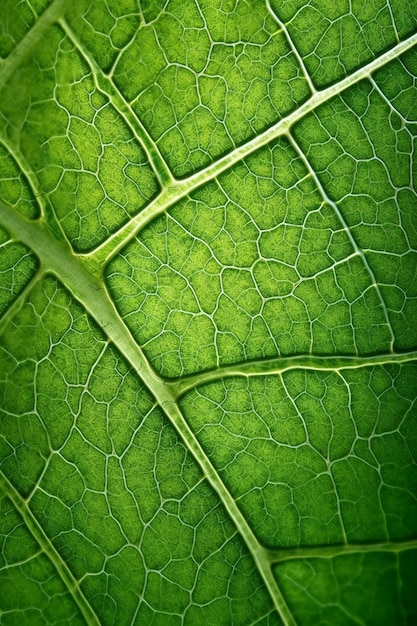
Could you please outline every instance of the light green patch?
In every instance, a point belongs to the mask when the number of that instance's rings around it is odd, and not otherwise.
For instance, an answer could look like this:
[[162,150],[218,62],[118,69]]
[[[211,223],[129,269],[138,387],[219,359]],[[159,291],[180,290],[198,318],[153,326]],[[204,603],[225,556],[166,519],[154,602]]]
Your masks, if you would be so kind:
[[[256,535],[262,543],[271,546],[339,543],[343,537],[352,542],[364,542],[376,537],[381,541],[415,532],[416,505],[412,495],[416,472],[408,446],[409,418],[400,419],[412,408],[415,386],[410,379],[415,369],[405,367],[392,370],[380,368],[345,374],[339,377],[336,373],[295,371],[284,374],[281,378],[274,376],[246,380],[234,378],[204,386],[186,395],[181,404],[187,418],[217,470],[245,513]],[[397,393],[392,385],[394,381],[402,380],[402,391]],[[396,513],[399,509],[409,512],[401,521]],[[366,417],[373,420],[365,430]],[[397,407],[395,413],[388,408],[395,403]],[[373,390],[379,384],[378,394]]]
[[325,0],[315,0],[306,4],[300,0],[282,3],[272,0],[271,5],[276,15],[287,25],[289,34],[304,60],[307,69],[317,87],[321,88],[342,78],[348,73],[369,61],[380,52],[396,43],[398,35],[401,37],[412,32],[416,17],[415,8],[412,2],[394,1],[388,5],[384,0],[372,0],[364,5],[359,1],[350,2],[343,0],[336,3],[329,3]]
[[[90,69],[59,28],[53,28],[48,35],[48,48],[38,47],[11,78],[0,105],[0,117],[7,118],[12,110],[14,121],[9,133],[20,148],[29,165],[38,178],[44,194],[48,197],[66,236],[77,250],[87,250],[96,245],[138,212],[157,193],[158,185],[143,148],[136,141],[134,135],[106,97],[98,91]],[[12,201],[6,196],[5,201]]]
[[6,626],[411,626],[417,623],[415,560],[417,524],[416,350],[417,290],[416,162],[417,12],[414,0],[269,0],[18,0],[3,0],[0,12],[0,624]]
[[[126,49],[115,68],[115,81],[120,90],[133,105],[135,111],[159,146],[168,164],[177,177],[185,176],[207,165],[211,159],[218,157],[262,131],[293,109],[307,97],[308,89],[286,40],[270,16],[266,16],[263,9],[252,4],[239,4],[225,8],[214,2],[203,3],[199,9],[194,1],[185,2],[170,1],[159,13],[155,11],[153,20],[139,29],[135,39]],[[137,73],[137,67],[149,67],[150,71]]]

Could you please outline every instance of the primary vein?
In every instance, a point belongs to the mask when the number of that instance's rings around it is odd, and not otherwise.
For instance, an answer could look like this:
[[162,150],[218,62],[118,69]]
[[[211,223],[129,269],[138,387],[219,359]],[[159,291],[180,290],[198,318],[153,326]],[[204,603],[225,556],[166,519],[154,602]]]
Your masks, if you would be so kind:
[[277,610],[283,618],[285,626],[296,625],[274,578],[265,551],[261,548],[243,515],[189,427],[178,407],[170,386],[154,372],[141,349],[133,339],[129,331],[119,316],[102,284],[97,270],[96,276],[86,264],[87,260],[73,254],[65,242],[56,240],[41,222],[36,223],[26,220],[0,201],[0,223],[15,237],[30,245],[39,258],[43,269],[52,273],[68,288],[74,297],[82,303],[88,313],[95,319],[109,339],[126,359],[142,379],[179,433],[184,444],[191,453],[233,520],[259,568]]

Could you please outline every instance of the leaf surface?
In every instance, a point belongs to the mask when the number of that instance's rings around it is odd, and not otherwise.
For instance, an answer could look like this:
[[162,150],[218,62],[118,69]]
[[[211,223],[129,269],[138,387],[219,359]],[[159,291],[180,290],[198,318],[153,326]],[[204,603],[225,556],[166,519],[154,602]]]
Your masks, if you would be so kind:
[[415,139],[417,128],[417,13],[412,1],[337,2],[186,0],[101,0],[16,2],[5,1],[0,24],[0,625],[275,626],[415,624],[417,617],[414,588],[417,547],[416,381],[417,377],[417,256]]

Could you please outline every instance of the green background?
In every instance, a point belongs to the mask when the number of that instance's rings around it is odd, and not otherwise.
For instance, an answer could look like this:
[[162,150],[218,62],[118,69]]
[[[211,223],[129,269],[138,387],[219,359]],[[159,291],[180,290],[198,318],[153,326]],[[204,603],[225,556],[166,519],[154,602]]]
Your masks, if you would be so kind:
[[332,1],[264,0],[79,0],[3,0],[0,18],[0,624],[6,626],[80,625],[191,626],[410,626],[416,623],[417,485],[417,223],[416,219],[417,55],[417,11],[412,0]]

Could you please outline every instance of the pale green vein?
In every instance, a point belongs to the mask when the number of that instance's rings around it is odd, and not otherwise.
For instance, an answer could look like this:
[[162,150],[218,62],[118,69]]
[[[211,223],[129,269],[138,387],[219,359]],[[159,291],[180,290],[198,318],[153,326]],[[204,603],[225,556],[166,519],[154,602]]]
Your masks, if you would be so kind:
[[26,219],[0,200],[0,223],[9,233],[12,237],[26,244],[35,254],[39,259],[42,271],[52,273],[68,289],[77,300],[81,302],[86,310],[96,321],[110,340],[114,343],[147,383],[158,400],[162,402],[172,398],[168,392],[164,382],[157,376],[149,364],[141,349],[136,343],[120,317],[113,303],[105,290],[100,266],[96,264],[90,259],[75,255],[70,247],[65,241],[56,239],[53,233],[45,222],[41,220],[33,222]]
[[417,350],[397,353],[392,352],[361,356],[325,356],[305,354],[256,360],[228,365],[167,381],[166,386],[170,388],[174,397],[177,398],[195,387],[228,377],[248,377],[281,374],[287,371],[298,369],[330,371],[335,372],[346,369],[355,369],[373,366],[382,366],[390,364],[403,364],[417,360]]
[[14,160],[25,178],[37,204],[40,214],[44,217],[47,213],[47,204],[45,199],[45,195],[41,187],[40,187],[38,179],[29,165],[26,159],[18,146],[12,144],[9,139],[5,134],[4,129],[0,127],[0,143],[11,156]]
[[154,371],[140,347],[136,344],[104,288],[101,268],[90,259],[74,254],[66,242],[57,240],[42,221],[31,222],[0,201],[0,224],[16,239],[21,241],[30,247],[39,259],[43,270],[53,273],[83,305],[104,331],[108,337],[128,359],[160,402],[172,401],[196,386],[225,377],[240,376],[257,376],[267,374],[281,373],[293,369],[316,369],[336,371],[341,369],[356,368],[394,363],[404,363],[417,360],[417,351],[412,351],[396,353],[392,352],[361,356],[322,356],[307,354],[257,360],[225,366],[164,382]]
[[285,626],[297,626],[273,575],[269,553],[260,545],[245,518],[209,460],[175,401],[168,401],[163,404],[163,408],[181,436],[184,443],[193,456],[197,460],[207,479],[218,495],[229,514],[241,536],[245,542],[254,560],[268,590],[275,607]]
[[291,135],[290,143],[312,178],[323,200],[332,208],[356,255],[358,255],[370,278],[372,286],[376,291],[380,303],[382,307],[386,323],[391,337],[390,346],[391,350],[393,350],[395,339],[386,304],[382,296],[381,291],[373,270],[369,263],[364,251],[359,247],[350,229],[349,228],[343,215],[337,204],[329,197],[309,161],[293,137]]
[[6,82],[20,65],[30,54],[32,50],[45,36],[47,29],[59,19],[63,14],[68,0],[54,0],[50,6],[42,13],[33,26],[16,46],[0,69],[0,89],[2,89]]
[[284,34],[293,54],[297,60],[299,66],[312,94],[317,91],[306,68],[302,57],[293,42],[284,23],[280,20],[275,12],[272,8],[269,0],[266,0],[266,6],[269,12],[273,19],[278,25],[281,30]]
[[174,181],[164,188],[160,195],[141,212],[111,236],[100,246],[89,255],[96,257],[98,262],[105,263],[118,253],[139,231],[157,216],[167,210],[174,204],[192,192],[199,187],[212,180],[254,152],[281,136],[288,134],[292,126],[301,119],[335,96],[364,79],[369,78],[371,74],[399,56],[417,44],[417,32],[337,83],[321,91],[317,91],[303,104],[286,117],[282,119],[265,131],[218,160],[209,166],[185,179],[178,181]]
[[411,539],[409,540],[388,542],[375,542],[359,544],[348,544],[321,546],[311,546],[277,549],[272,549],[268,551],[270,561],[274,563],[297,559],[328,558],[352,554],[364,554],[374,552],[383,552],[396,553],[414,550],[417,550],[417,539]]
[[102,70],[85,47],[83,43],[76,35],[64,19],[62,19],[58,22],[68,38],[83,57],[90,69],[97,89],[108,97],[112,104],[128,126],[137,141],[144,149],[148,157],[150,163],[159,181],[162,186],[171,184],[173,177],[158,148],[141,122],[134,113],[129,105],[121,95],[117,88],[111,80]]
[[272,599],[286,626],[296,626],[273,576],[269,561],[231,495],[226,488],[183,417],[172,393],[172,388],[154,372],[142,351],[119,316],[103,285],[99,267],[93,264],[91,260],[73,254],[67,243],[57,240],[42,222],[35,223],[27,220],[0,201],[0,222],[13,236],[30,245],[39,258],[43,269],[54,274],[83,305],[88,313],[95,319],[109,339],[137,372],[157,401],[163,408],[180,435],[184,444],[191,452],[224,506],[228,511],[247,545],[261,573]]
[[[20,170],[24,176],[32,194],[40,210],[41,220],[48,224],[49,228],[53,230],[58,238],[68,240],[64,230],[60,222],[57,218],[56,214],[46,195],[40,186],[38,178],[36,174],[28,163],[25,157],[21,152],[19,147],[13,146],[9,140],[4,135],[0,128],[0,139],[1,143],[14,159]],[[29,247],[33,249],[30,241]]]
[[100,626],[100,622],[81,590],[79,583],[74,577],[70,570],[61,556],[54,546],[29,508],[26,502],[0,470],[0,492],[7,496],[13,504],[15,508],[20,514],[26,526],[42,550],[50,560],[72,597],[82,614],[86,622],[87,626]]
[[8,306],[8,307],[0,319],[0,335],[3,333],[6,327],[11,321],[24,304],[27,298],[28,293],[30,293],[36,284],[43,278],[44,274],[43,270],[37,270],[23,289],[17,296]]

